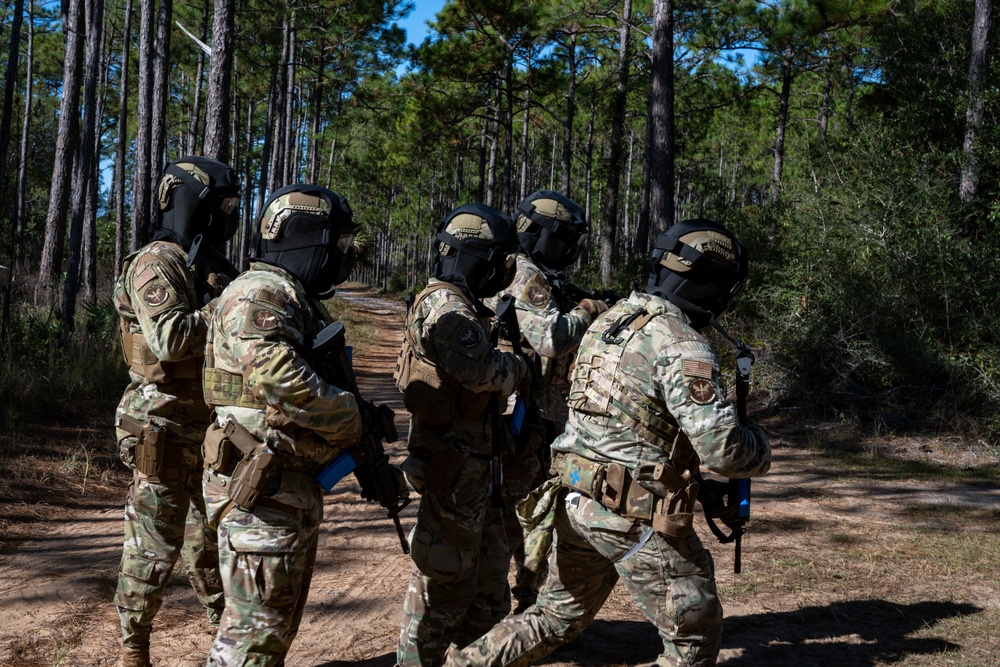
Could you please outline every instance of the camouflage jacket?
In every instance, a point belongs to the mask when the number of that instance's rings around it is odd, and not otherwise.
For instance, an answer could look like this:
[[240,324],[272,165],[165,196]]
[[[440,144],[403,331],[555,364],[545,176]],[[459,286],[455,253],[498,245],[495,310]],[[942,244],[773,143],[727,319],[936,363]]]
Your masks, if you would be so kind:
[[[207,299],[218,294],[218,277],[213,274],[200,281],[195,270],[187,267],[187,255],[181,246],[167,241],[154,241],[125,258],[122,273],[115,284],[114,303],[121,320],[123,349],[129,369],[130,381],[119,405],[118,414],[124,413],[143,421],[154,415],[172,431],[189,439],[200,441],[210,418],[210,411],[204,402],[201,389],[201,370],[211,309]],[[118,428],[117,435],[120,441],[129,434]]]
[[[304,470],[330,462],[344,447],[353,445],[362,434],[362,423],[355,395],[327,382],[311,364],[306,351],[312,340],[331,320],[329,314],[309,297],[300,283],[289,273],[279,267],[263,262],[253,262],[250,268],[227,287],[219,298],[209,336],[209,355],[206,360],[205,397],[213,404],[220,424],[230,413],[260,441],[267,441],[273,450],[290,455]],[[225,404],[226,397],[232,400],[235,393],[246,392],[256,406]]]
[[[492,341],[489,320],[476,311],[476,304],[463,294],[449,288],[441,281],[433,280],[418,297],[407,318],[406,336],[415,354],[442,371],[465,390],[477,394],[495,394],[498,400],[492,410],[499,411],[499,402],[514,392],[526,369],[513,355],[498,350]],[[467,448],[483,454],[490,453],[492,443],[491,408],[471,419],[460,410],[455,419],[445,426],[430,427],[414,416],[410,434],[410,449],[425,447],[434,452],[455,448]]]
[[[698,463],[726,477],[749,477],[764,474],[770,466],[770,443],[760,427],[740,425],[734,405],[727,397],[715,351],[678,308],[659,296],[633,292],[630,297],[600,316],[586,334],[578,353],[570,395],[570,416],[566,431],[552,444],[552,450],[578,454],[592,460],[623,463],[634,472],[663,463],[675,468]],[[594,409],[595,403],[617,401],[617,396],[642,394],[647,425],[659,419],[674,431],[674,441],[667,444],[673,450],[639,436],[613,408],[602,413]],[[605,367],[604,378],[611,377],[611,386],[598,387],[598,374],[591,371],[617,355],[616,347],[623,348],[617,368]],[[613,332],[615,324],[630,316],[645,315],[647,319],[630,335],[626,331]],[[603,341],[606,332],[621,343]]]
[[[538,386],[533,388],[530,400],[538,406],[543,418],[562,423],[566,420],[566,393],[569,387],[569,371],[576,351],[592,319],[588,312],[572,303],[556,292],[542,270],[524,253],[517,255],[516,273],[512,283],[495,297],[486,302],[494,311],[500,297],[509,294],[513,296],[515,310],[521,335],[521,345],[523,352],[536,371]],[[501,349],[511,349],[509,342],[505,342]]]

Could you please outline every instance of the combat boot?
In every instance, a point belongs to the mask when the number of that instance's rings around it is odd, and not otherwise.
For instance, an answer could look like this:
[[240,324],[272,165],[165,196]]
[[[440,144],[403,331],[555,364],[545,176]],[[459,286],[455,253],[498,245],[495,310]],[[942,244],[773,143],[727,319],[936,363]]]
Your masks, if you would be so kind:
[[151,667],[148,647],[137,648],[125,647],[123,645],[121,653],[120,667]]

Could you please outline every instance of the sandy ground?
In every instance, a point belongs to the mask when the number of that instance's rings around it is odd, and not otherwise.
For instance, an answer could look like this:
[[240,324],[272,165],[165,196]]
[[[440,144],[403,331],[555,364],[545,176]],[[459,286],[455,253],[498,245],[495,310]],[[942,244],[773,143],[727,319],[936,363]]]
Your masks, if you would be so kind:
[[[755,508],[743,551],[743,575],[732,574],[733,548],[717,544],[702,522],[697,527],[715,556],[727,619],[721,664],[730,667],[865,665],[887,664],[956,648],[953,641],[926,631],[945,619],[998,610],[1000,591],[995,580],[949,581],[947,572],[920,573],[905,591],[887,591],[879,585],[879,563],[850,555],[865,546],[895,539],[900,522],[920,504],[996,512],[1000,505],[998,485],[923,484],[918,499],[909,485],[873,478],[861,483],[830,474],[814,455],[789,446],[775,433],[776,454],[771,474],[754,483]],[[117,616],[111,601],[116,580],[122,530],[122,508],[97,503],[62,513],[0,561],[0,665],[114,665],[118,646]],[[286,663],[291,666],[392,667],[402,598],[411,565],[390,523],[377,506],[359,500],[352,479],[340,492],[327,497],[316,570],[302,627]],[[542,664],[561,666],[639,665],[655,661],[660,640],[619,586],[586,633]],[[175,573],[155,628],[152,650],[155,665],[201,665],[213,638],[185,578]],[[398,318],[391,317],[402,305],[368,298],[347,290],[341,296],[364,299],[383,337],[377,355],[354,359],[365,397],[394,407],[401,436],[406,434],[406,415],[391,377],[401,336]],[[808,571],[814,554],[855,544],[843,557],[842,574]],[[994,631],[978,664],[1000,665],[1000,632]],[[797,586],[787,578],[789,572],[833,582],[819,586]],[[12,659],[16,649],[29,656],[32,646],[45,647],[35,659]],[[401,514],[405,529],[412,527],[415,504]],[[404,446],[399,441],[389,451],[395,463],[400,461]],[[919,521],[942,521],[932,513]]]

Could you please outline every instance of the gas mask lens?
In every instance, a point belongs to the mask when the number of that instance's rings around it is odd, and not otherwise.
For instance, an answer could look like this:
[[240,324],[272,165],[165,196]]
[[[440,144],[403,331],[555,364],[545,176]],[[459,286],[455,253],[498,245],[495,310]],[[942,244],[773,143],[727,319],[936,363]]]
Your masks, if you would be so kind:
[[355,235],[352,233],[346,233],[339,236],[336,246],[341,253],[346,256],[354,245]]
[[239,197],[237,196],[223,198],[219,208],[222,212],[229,216],[237,208],[239,201]]

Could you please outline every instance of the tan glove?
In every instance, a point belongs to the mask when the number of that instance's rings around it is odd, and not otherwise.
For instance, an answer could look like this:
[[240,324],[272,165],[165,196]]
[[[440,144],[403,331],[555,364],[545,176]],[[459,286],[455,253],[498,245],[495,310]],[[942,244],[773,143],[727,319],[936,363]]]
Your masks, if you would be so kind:
[[584,299],[579,302],[578,307],[582,309],[589,314],[592,320],[597,318],[602,313],[608,310],[609,308],[608,304],[602,300],[594,299]]

